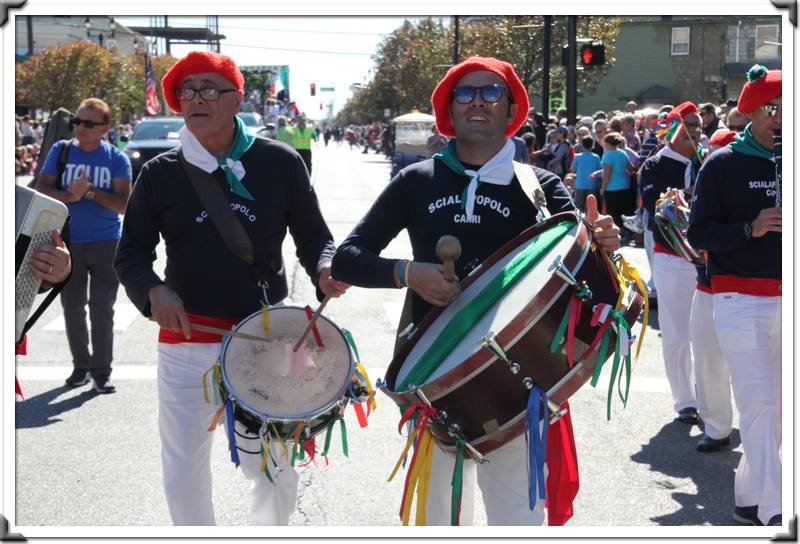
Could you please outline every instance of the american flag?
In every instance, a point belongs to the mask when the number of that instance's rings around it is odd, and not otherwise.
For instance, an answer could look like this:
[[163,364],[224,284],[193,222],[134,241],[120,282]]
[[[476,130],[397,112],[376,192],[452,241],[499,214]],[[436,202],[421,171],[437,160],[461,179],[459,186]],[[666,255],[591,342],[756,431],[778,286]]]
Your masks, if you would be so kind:
[[153,75],[153,71],[151,59],[149,55],[146,55],[145,60],[146,92],[145,107],[147,114],[156,115],[160,109],[160,103],[157,96]]

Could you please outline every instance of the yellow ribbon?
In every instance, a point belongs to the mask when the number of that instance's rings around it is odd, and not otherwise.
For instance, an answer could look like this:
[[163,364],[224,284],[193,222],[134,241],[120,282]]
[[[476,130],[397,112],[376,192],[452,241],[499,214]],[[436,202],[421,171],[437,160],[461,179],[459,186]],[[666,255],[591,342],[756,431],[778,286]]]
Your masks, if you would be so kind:
[[269,313],[266,305],[262,303],[261,308],[262,327],[264,336],[269,336]]
[[433,443],[432,436],[429,430],[426,428],[420,438],[418,455],[410,476],[407,491],[407,497],[402,514],[403,525],[408,526],[411,508],[412,496],[415,490],[417,499],[416,504],[416,508],[415,525],[420,526],[426,525],[426,506],[433,452]]
[[278,431],[273,422],[270,422],[269,424],[274,434],[278,438],[279,442],[283,449],[285,456],[288,461],[289,458],[288,447],[287,445]]
[[220,417],[223,412],[225,408],[225,403],[223,402],[216,411],[213,418],[210,426],[208,429],[209,432],[213,431],[217,426],[219,422]]
[[375,397],[375,393],[372,386],[369,378],[365,368],[360,362],[356,362],[356,368],[361,374],[364,378],[369,398],[367,401],[374,411],[377,407]]

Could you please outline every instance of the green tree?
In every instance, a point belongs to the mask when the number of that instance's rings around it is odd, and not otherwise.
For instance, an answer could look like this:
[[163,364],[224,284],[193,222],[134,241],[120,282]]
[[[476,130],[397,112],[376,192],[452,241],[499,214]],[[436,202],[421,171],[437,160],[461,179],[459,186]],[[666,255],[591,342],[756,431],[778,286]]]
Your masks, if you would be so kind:
[[[433,89],[452,61],[454,37],[452,26],[445,27],[439,19],[424,18],[413,22],[407,20],[381,43],[374,57],[375,64],[373,80],[346,104],[337,117],[339,123],[363,123],[375,119],[382,119],[385,107],[391,109],[393,114],[405,113],[415,106],[424,111],[431,109],[429,100]],[[492,56],[509,62],[514,66],[530,95],[542,95],[542,71],[544,51],[542,16],[493,16],[475,18],[460,25],[459,46],[461,60],[471,55]],[[606,46],[606,65],[578,71],[578,95],[592,93],[614,64],[614,41],[619,31],[620,17],[578,17],[578,37],[602,41]],[[551,42],[551,93],[560,93],[565,85],[566,73],[561,67],[561,50],[567,39],[567,17],[553,17]]]
[[[83,41],[53,46],[15,66],[16,78],[15,97],[17,104],[53,111],[61,106],[74,112],[82,100],[88,97],[100,98],[108,103],[112,112],[112,121],[117,122],[124,111],[144,115],[144,95],[145,91],[144,56],[140,54],[126,57],[120,54],[117,49],[108,50],[93,42]],[[170,56],[153,57],[154,78],[159,96],[163,100],[159,83],[164,74],[177,60]]]

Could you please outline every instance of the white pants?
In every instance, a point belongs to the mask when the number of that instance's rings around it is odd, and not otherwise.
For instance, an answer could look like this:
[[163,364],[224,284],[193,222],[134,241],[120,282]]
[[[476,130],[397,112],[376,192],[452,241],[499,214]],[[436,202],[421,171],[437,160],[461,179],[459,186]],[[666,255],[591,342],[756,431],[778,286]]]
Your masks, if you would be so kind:
[[705,434],[714,439],[721,439],[729,436],[732,429],[732,414],[730,374],[718,340],[714,324],[713,295],[696,289],[692,302],[690,322],[691,346],[694,362],[698,411],[704,425]]
[[[176,525],[215,525],[212,497],[212,486],[210,460],[213,436],[208,430],[217,407],[204,401],[202,375],[217,360],[220,350],[220,343],[190,343],[172,344],[158,343],[158,376],[159,424],[164,487],[172,521]],[[278,441],[270,441],[270,448],[282,471],[269,467],[275,485],[260,470],[261,457],[257,454],[249,454],[239,451],[240,469],[251,482],[251,520],[254,525],[287,525],[296,505],[299,476],[286,457]],[[237,436],[237,443],[245,450],[259,452],[259,440],[247,440]],[[244,427],[236,421],[235,429],[244,435]],[[224,411],[220,419],[225,422]]]
[[654,253],[653,270],[658,302],[658,320],[662,338],[662,349],[666,372],[670,386],[676,412],[688,407],[698,407],[693,384],[693,367],[690,340],[690,315],[696,283],[696,271],[693,265],[680,257],[661,253]]
[[[533,512],[529,508],[527,466],[528,462],[525,435],[521,435],[484,457],[490,462],[481,464],[466,458],[463,467],[463,482],[459,525],[473,525],[476,481],[481,491],[489,525],[538,526],[544,524],[544,500],[538,498]],[[451,483],[456,456],[444,452],[438,447],[434,447],[426,509],[426,525],[451,525]],[[545,478],[548,473],[545,465]]]
[[[653,262],[653,257],[654,253],[653,248],[654,244],[652,231],[645,227],[643,235],[644,245],[650,271],[650,276],[646,284],[649,296],[656,296],[656,290],[654,281]],[[648,224],[649,213],[642,207],[642,220],[644,225]]]
[[713,296],[716,331],[729,367],[734,397],[740,417],[740,433],[744,451],[735,478],[735,499],[738,506],[759,505],[759,520],[766,524],[772,516],[781,513],[781,462],[779,450],[781,443],[781,412],[782,408],[781,385],[781,297],[765,297],[731,293],[718,293]]

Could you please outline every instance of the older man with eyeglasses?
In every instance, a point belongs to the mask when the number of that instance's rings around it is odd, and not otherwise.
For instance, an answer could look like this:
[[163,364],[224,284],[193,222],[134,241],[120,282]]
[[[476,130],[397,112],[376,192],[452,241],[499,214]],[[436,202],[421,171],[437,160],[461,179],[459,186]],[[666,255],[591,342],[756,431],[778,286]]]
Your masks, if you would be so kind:
[[[220,356],[221,335],[191,331],[194,324],[228,329],[266,305],[277,305],[289,295],[281,247],[288,229],[294,239],[299,260],[317,289],[317,297],[341,295],[347,287],[329,275],[334,245],[301,157],[286,144],[251,135],[237,115],[243,99],[244,76],[230,57],[213,52],[192,52],[172,66],[161,82],[169,107],[183,115],[186,123],[179,135],[181,146],[145,163],[130,199],[115,264],[120,279],[137,308],[160,325],[158,352],[159,424],[164,485],[171,518],[175,525],[214,525],[215,519],[212,492],[210,458],[213,434],[208,431],[217,408],[204,400],[204,374]],[[237,435],[232,445],[245,475],[251,482],[251,520],[258,525],[287,525],[296,503],[299,476],[277,439],[268,445],[272,482],[262,469],[261,437],[231,414],[231,420],[223,422],[230,436]],[[227,246],[228,239],[214,225],[228,211],[239,222],[251,244],[254,263]],[[162,280],[152,268],[159,237],[165,241],[167,258],[165,276]],[[220,213],[217,217],[197,191],[207,192],[216,183]]]
[[782,210],[780,206],[780,158],[774,141],[782,130],[782,72],[755,65],[749,71],[738,101],[738,109],[751,121],[730,145],[715,152],[703,166],[698,177],[696,199],[691,212],[688,238],[691,243],[708,251],[708,272],[711,279],[715,328],[730,371],[734,398],[740,414],[740,434],[744,451],[734,481],[735,504],[734,520],[751,525],[782,526],[781,449],[782,379],[782,279],[781,266]]
[[[119,284],[113,268],[114,255],[121,232],[121,217],[130,195],[132,171],[128,157],[112,144],[101,141],[111,122],[109,105],[96,98],[87,98],[80,103],[75,116],[70,121],[74,136],[72,140],[63,140],[53,145],[48,154],[35,189],[68,205],[70,216],[70,233],[72,260],[72,275],[60,294],[66,328],[66,333],[73,360],[73,372],[66,380],[66,385],[72,387],[86,385],[92,377],[94,390],[99,393],[113,393],[116,389],[110,379],[113,354],[113,309]],[[91,342],[86,320],[87,302],[91,327]],[[63,146],[67,146],[65,163],[60,165]]]
[[[511,64],[490,57],[472,57],[449,69],[431,96],[438,132],[453,138],[438,155],[403,169],[393,178],[365,216],[337,250],[333,263],[334,273],[344,281],[364,287],[406,288],[406,302],[397,331],[402,331],[411,323],[420,323],[429,310],[451,304],[461,292],[458,277],[464,278],[492,253],[536,222],[537,211],[517,180],[513,159],[515,150],[511,138],[524,122],[528,111],[528,95]],[[520,435],[487,456],[489,463],[479,465],[473,460],[463,461],[463,489],[460,500],[453,500],[452,481],[457,458],[434,446],[423,522],[430,525],[469,524],[473,522],[476,486],[481,489],[489,525],[540,525],[544,523],[544,501],[529,502],[529,483],[526,474],[527,452],[525,436]],[[557,176],[541,168],[519,165],[533,170],[545,194],[548,209],[553,213],[575,209],[568,191]],[[596,241],[603,250],[612,251],[619,247],[619,231],[609,216],[597,216],[597,201],[591,194],[586,201],[596,228]],[[454,264],[456,279],[447,277],[434,249],[442,234],[458,235],[462,249]],[[578,487],[575,481],[571,492],[562,487],[562,496],[570,495],[567,501],[548,495],[549,524],[563,524],[571,514],[571,501]],[[414,260],[384,258],[379,255],[404,228],[409,232]],[[556,444],[554,425],[548,443]],[[556,457],[565,452],[556,446]],[[417,523],[421,525],[423,516],[418,512]],[[557,506],[569,504],[564,510]]]

